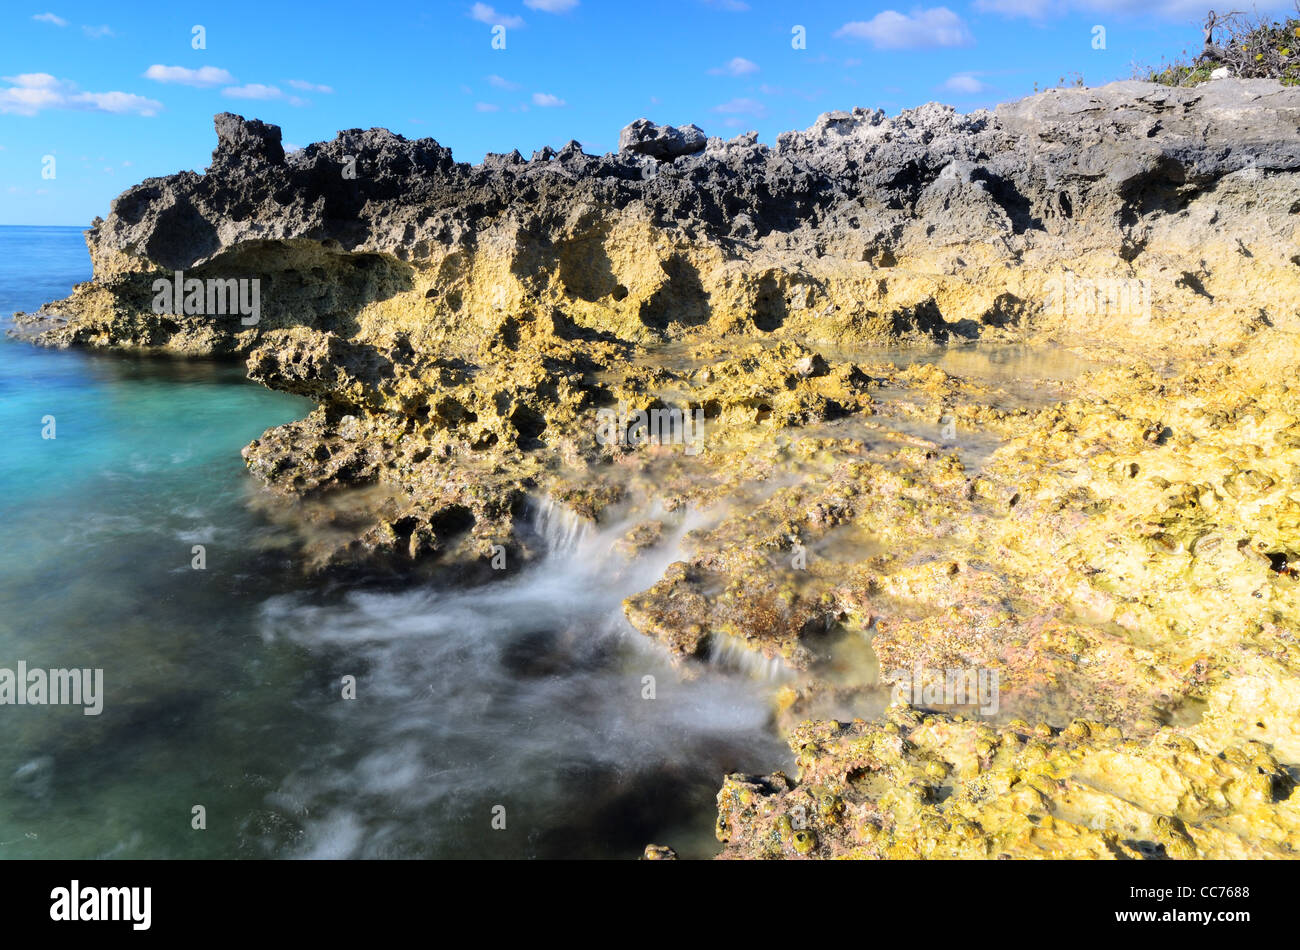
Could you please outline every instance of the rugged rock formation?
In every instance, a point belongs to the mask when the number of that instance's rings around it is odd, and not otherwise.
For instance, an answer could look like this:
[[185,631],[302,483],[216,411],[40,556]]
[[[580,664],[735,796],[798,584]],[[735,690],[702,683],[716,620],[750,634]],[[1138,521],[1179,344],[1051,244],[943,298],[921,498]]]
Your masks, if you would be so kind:
[[702,130],[693,125],[677,128],[669,126],[658,126],[646,119],[639,119],[624,128],[619,135],[619,152],[632,152],[669,160],[703,151],[707,144],[707,138]]
[[[502,315],[559,307],[577,326],[643,342],[663,337],[669,326],[707,325],[721,335],[768,334],[851,341],[891,339],[906,331],[971,337],[1036,316],[1035,329],[1073,330],[1069,314],[1042,314],[1062,276],[1148,279],[1160,315],[1204,315],[1193,332],[1202,338],[1256,321],[1260,281],[1295,288],[1291,177],[1298,155],[1296,91],[1263,81],[1220,81],[1192,90],[1125,82],[1095,90],[1058,90],[968,116],[934,104],[889,118],[877,110],[826,114],[807,132],[783,134],[772,149],[746,135],[664,163],[630,151],[593,158],[572,143],[559,152],[491,157],[481,166],[459,164],[433,140],[408,141],[384,130],[353,130],[285,157],[276,128],[222,114],[211,170],[149,180],[125,192],[89,235],[102,313],[85,301],[76,327],[52,334],[49,342],[143,343],[186,351],[250,351],[267,329],[303,325],[351,336],[367,316],[396,308],[443,345],[496,332]],[[264,277],[269,311],[256,332],[184,318],[156,322],[146,341],[127,323],[140,277],[176,270]],[[1151,333],[1122,314],[1097,330],[1141,338]]]
[[[624,604],[629,622],[683,658],[759,654],[787,671],[778,716],[800,758],[800,778],[731,776],[720,797],[719,837],[733,856],[1166,855],[1294,854],[1300,835],[1291,781],[1300,765],[1300,415],[1300,89],[1231,79],[1188,90],[1136,83],[1056,91],[965,116],[934,104],[890,118],[879,112],[832,113],[766,147],[749,134],[726,142],[640,121],[624,131],[619,154],[588,156],[576,145],[458,165],[438,143],[359,129],[286,156],[275,127],[222,114],[210,170],[149,180],[125,192],[88,234],[96,278],[18,325],[42,343],[241,355],[255,380],[317,401],[308,419],[272,430],[244,450],[250,469],[323,529],[303,539],[310,567],[430,564],[493,575],[488,560],[504,549],[513,565],[539,549],[524,510],[544,496],[584,518],[642,517],[616,554],[632,559],[687,510],[700,518],[681,559]],[[185,278],[258,280],[259,318],[154,311],[154,281],[180,271]],[[955,704],[912,695],[882,718],[892,688],[911,670],[997,673],[1001,704],[974,723]],[[976,343],[964,374],[870,349],[875,343]],[[996,343],[1050,355],[1008,379]],[[659,410],[657,439],[622,436],[636,410]],[[1043,371],[1066,347],[1092,361],[1084,375]],[[697,411],[705,422],[702,445],[680,438]],[[612,416],[619,436],[599,437]]]

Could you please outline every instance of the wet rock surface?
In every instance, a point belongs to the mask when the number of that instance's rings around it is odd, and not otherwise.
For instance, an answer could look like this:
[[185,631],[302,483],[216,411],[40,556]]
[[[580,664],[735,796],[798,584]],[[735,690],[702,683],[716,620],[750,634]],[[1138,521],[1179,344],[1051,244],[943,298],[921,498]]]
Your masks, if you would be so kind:
[[[680,557],[624,601],[626,620],[678,658],[683,677],[708,661],[775,678],[774,720],[798,758],[798,775],[729,775],[719,797],[718,836],[727,857],[1293,857],[1300,840],[1292,781],[1300,774],[1300,244],[1300,92],[1265,81],[1224,80],[1190,90],[1135,83],[1051,92],[968,116],[934,104],[890,118],[875,110],[832,113],[768,146],[638,122],[624,130],[618,154],[589,156],[576,146],[459,165],[438,143],[359,129],[285,156],[276,127],[222,114],[212,166],[129,188],[88,234],[96,278],[17,324],[40,343],[241,357],[254,380],[316,401],[308,418],[268,431],[243,451],[269,515],[300,526],[304,569],[406,572],[417,566],[490,583],[495,557],[516,565],[546,553],[522,513],[542,499],[583,521],[637,520],[611,553],[636,573],[644,549],[684,528]],[[154,280],[184,276],[260,280],[261,318],[154,312]],[[953,671],[998,688],[973,703],[925,686]]]

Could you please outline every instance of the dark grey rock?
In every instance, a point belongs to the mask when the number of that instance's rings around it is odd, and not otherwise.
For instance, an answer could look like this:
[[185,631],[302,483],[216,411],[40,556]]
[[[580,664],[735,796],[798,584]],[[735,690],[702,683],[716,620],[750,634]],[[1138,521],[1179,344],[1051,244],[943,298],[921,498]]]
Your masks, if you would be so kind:
[[[933,102],[891,118],[876,110],[827,113],[805,131],[783,133],[770,148],[751,133],[724,141],[693,129],[670,129],[641,120],[624,129],[621,152],[589,157],[573,142],[560,152],[544,147],[526,164],[513,154],[474,166],[454,161],[450,151],[429,138],[412,141],[383,129],[346,130],[285,160],[278,127],[228,114],[217,116],[218,149],[206,174],[186,172],[137,184],[115,200],[111,213],[88,233],[92,252],[123,251],[169,269],[194,267],[249,241],[306,239],[343,250],[420,257],[420,248],[466,241],[493,220],[513,216],[544,232],[580,204],[611,214],[637,202],[654,223],[710,240],[759,240],[782,234],[787,247],[811,257],[844,234],[886,259],[915,234],[938,246],[977,238],[1017,257],[1036,247],[1043,253],[1064,253],[1096,232],[1094,244],[1141,243],[1148,220],[1244,168],[1272,177],[1300,172],[1300,89],[1265,80],[1227,79],[1188,89],[1128,81],[1094,89],[1055,90],[967,115]],[[342,174],[349,159],[355,163],[356,178]]]
[[641,118],[628,125],[619,134],[619,152],[632,152],[649,156],[662,160],[669,160],[703,151],[707,143],[707,137],[695,124],[679,127],[654,125],[650,120]]

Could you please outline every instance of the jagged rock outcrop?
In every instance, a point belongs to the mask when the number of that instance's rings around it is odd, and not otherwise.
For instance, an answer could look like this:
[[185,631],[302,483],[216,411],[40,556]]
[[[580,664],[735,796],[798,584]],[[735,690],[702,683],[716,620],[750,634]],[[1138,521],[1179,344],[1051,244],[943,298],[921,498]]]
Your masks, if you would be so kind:
[[[87,234],[96,277],[68,298],[17,322],[46,345],[146,346],[185,353],[250,355],[255,379],[317,399],[329,427],[346,415],[406,446],[397,434],[436,429],[435,457],[510,451],[510,467],[530,470],[511,490],[536,490],[537,472],[556,460],[538,449],[590,434],[569,429],[614,395],[591,374],[622,365],[638,347],[671,340],[791,340],[848,345],[903,340],[1069,340],[1192,348],[1246,338],[1266,326],[1289,332],[1300,324],[1300,257],[1296,253],[1300,92],[1265,81],[1232,80],[1184,90],[1127,81],[1098,89],[1061,89],[965,116],[935,103],[891,117],[863,109],[824,115],[807,131],[785,133],[769,148],[750,134],[670,157],[697,144],[695,133],[633,122],[619,154],[588,156],[574,143],[524,159],[516,152],[466,166],[431,139],[410,141],[382,129],[350,130],[286,156],[277,127],[222,113],[210,169],[148,180],[125,191]],[[259,462],[261,441],[249,464],[286,491],[377,481],[410,487],[398,447],[377,467]],[[185,280],[236,279],[260,288],[256,316],[205,313],[153,288],[179,271]]]
[[619,152],[632,152],[660,159],[671,159],[703,151],[707,143],[707,138],[703,131],[693,124],[681,127],[659,126],[646,119],[638,119],[621,130],[619,138]]
[[[1198,339],[1235,331],[1259,317],[1252,292],[1262,282],[1294,288],[1292,181],[1300,155],[1295,133],[1300,92],[1264,81],[1228,81],[1185,90],[1128,82],[1093,90],[1058,90],[966,116],[933,104],[889,118],[876,110],[826,114],[810,130],[783,134],[771,148],[746,135],[663,161],[630,150],[597,158],[575,148],[464,165],[430,139],[411,141],[383,130],[353,130],[285,157],[275,128],[224,114],[218,118],[219,145],[208,174],[182,173],[129,188],[88,236],[99,287],[113,290],[49,342],[130,343],[141,280],[161,270],[260,276],[269,286],[262,330],[305,323],[331,329],[371,307],[397,302],[432,331],[491,333],[502,311],[556,305],[583,327],[641,341],[663,336],[669,323],[706,322],[720,334],[772,333],[824,340],[885,339],[909,328],[941,337],[985,335],[1003,319],[1009,298],[1019,328],[1078,330],[1068,307],[1053,306],[1061,278],[1147,280],[1157,316],[1196,314]],[[202,326],[182,315],[148,337],[148,345],[247,352],[258,333]],[[322,285],[347,285],[322,311],[294,287],[293,273],[325,274]],[[1099,314],[1090,330],[1133,337],[1151,333],[1128,313]],[[660,132],[641,130],[635,147],[655,150]],[[937,317],[921,327],[910,315],[923,306]],[[1294,319],[1294,307],[1282,305],[1277,318]]]
[[[17,324],[41,343],[242,355],[254,380],[316,400],[310,417],[270,431],[244,449],[250,471],[329,528],[304,537],[308,567],[440,564],[494,576],[487,563],[504,550],[516,565],[541,548],[523,515],[542,496],[586,520],[630,513],[643,519],[618,548],[632,562],[684,512],[701,513],[677,560],[623,603],[628,621],[681,658],[759,655],[792,675],[779,712],[800,760],[801,776],[731,777],[720,799],[719,835],[733,856],[1122,855],[1293,855],[1300,840],[1290,780],[1300,766],[1300,592],[1300,384],[1300,90],[1265,81],[1220,80],[1191,90],[1125,81],[1098,89],[1062,89],[966,115],[935,103],[890,117],[873,110],[831,113],[766,147],[752,133],[726,141],[637,121],[615,154],[587,156],[576,143],[462,165],[434,141],[354,129],[286,156],[276,127],[222,114],[211,168],[141,182],[87,233],[95,279]],[[972,341],[1068,347],[1097,362],[1080,378],[983,379],[873,354],[870,344]],[[978,726],[939,712],[878,714],[902,670],[976,668],[1002,678],[1002,712]],[[257,322],[158,301],[154,281],[183,277],[258,282]],[[954,448],[945,431],[975,432],[989,454],[978,467]],[[668,429],[628,426],[628,416],[672,411]]]

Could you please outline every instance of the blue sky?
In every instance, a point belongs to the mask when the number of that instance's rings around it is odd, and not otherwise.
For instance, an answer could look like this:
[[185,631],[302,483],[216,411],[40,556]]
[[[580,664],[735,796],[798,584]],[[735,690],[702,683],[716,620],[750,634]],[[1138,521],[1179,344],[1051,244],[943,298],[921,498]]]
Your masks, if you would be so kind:
[[[936,99],[965,111],[1020,97],[1077,72],[1091,85],[1129,76],[1134,62],[1155,63],[1201,45],[1200,23],[1213,0],[958,0],[950,2],[769,2],[765,0],[494,0],[493,4],[434,0],[351,0],[104,3],[74,0],[4,0],[0,22],[0,224],[88,224],[120,191],[146,177],[205,167],[213,147],[212,114],[228,110],[281,125],[288,146],[324,140],[342,128],[384,126],[411,138],[429,136],[452,148],[457,160],[478,162],[486,151],[532,150],[577,138],[590,153],[614,149],[620,127],[640,116],[675,124],[694,122],[711,135],[731,136],[753,129],[765,143],[786,129],[807,127],[824,111],[864,106],[896,111]],[[1262,0],[1262,12],[1291,10],[1292,0]],[[494,27],[504,27],[505,49],[493,48]],[[1093,48],[1097,26],[1105,29],[1105,49]],[[804,27],[805,49],[796,49],[794,27]],[[203,48],[196,48],[194,27],[202,26]]]

